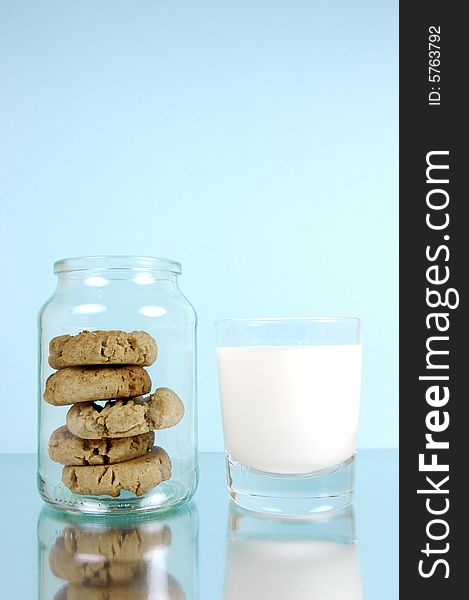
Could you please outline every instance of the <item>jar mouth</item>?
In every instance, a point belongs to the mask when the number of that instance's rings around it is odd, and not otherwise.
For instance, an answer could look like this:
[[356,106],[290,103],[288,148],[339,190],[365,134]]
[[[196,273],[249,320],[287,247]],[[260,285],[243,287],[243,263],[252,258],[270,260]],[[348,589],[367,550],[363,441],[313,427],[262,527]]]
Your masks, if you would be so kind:
[[106,271],[110,270],[129,271],[160,271],[178,275],[181,273],[182,268],[180,263],[172,259],[144,256],[122,255],[98,255],[94,256],[88,256],[64,258],[54,263],[54,274],[60,274],[81,271]]

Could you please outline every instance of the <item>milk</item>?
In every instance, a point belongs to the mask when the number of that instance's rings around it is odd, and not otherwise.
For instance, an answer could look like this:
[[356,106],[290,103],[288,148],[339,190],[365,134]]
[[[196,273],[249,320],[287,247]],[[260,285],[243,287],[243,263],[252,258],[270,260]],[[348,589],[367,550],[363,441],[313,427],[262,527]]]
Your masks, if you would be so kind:
[[226,453],[230,455],[231,460],[261,471],[280,474],[305,474],[333,467],[354,455],[358,422],[361,372],[361,345],[342,345],[219,347],[217,351],[218,372]]

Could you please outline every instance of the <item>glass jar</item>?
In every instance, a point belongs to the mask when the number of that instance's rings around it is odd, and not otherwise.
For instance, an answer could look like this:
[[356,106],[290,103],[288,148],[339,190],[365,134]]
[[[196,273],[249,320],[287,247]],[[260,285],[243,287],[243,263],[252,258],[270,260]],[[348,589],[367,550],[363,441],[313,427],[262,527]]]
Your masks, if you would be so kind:
[[174,511],[148,515],[105,517],[61,513],[44,506],[38,519],[39,600],[86,599],[106,598],[144,600],[170,600],[196,600],[198,585],[198,515],[196,506],[191,503]]
[[195,491],[198,479],[196,428],[196,313],[177,285],[182,266],[175,261],[157,258],[126,256],[98,256],[65,259],[55,263],[54,270],[58,278],[57,289],[39,312],[39,340],[38,485],[41,496],[47,503],[63,510],[92,513],[122,513],[175,507],[191,498]]

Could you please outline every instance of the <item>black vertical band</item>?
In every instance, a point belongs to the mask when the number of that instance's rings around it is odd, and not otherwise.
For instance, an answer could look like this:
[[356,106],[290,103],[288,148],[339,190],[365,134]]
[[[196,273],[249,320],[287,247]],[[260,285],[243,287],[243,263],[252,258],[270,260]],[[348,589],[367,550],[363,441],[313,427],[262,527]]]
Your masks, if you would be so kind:
[[469,194],[464,188],[464,180],[469,172],[465,140],[468,118],[464,92],[468,69],[462,51],[468,39],[467,28],[462,14],[464,3],[431,1],[402,3],[400,10],[400,450],[400,598],[457,598],[456,589],[464,590],[465,534],[468,518],[462,511],[467,505],[464,490],[468,475],[465,440],[469,440],[467,413],[469,397],[464,378],[469,369],[469,330],[465,316],[467,279],[469,275],[469,209]]

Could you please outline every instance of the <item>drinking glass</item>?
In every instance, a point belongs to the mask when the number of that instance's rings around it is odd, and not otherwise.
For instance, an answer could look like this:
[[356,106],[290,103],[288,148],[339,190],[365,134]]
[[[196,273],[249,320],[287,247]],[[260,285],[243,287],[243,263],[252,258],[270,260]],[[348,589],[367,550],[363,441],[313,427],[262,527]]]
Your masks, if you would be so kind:
[[362,348],[360,338],[360,320],[356,318],[273,318],[224,320],[216,322],[217,360],[229,493],[235,503],[246,509],[274,515],[299,516],[340,510],[352,502],[353,494],[355,453],[359,411]]

